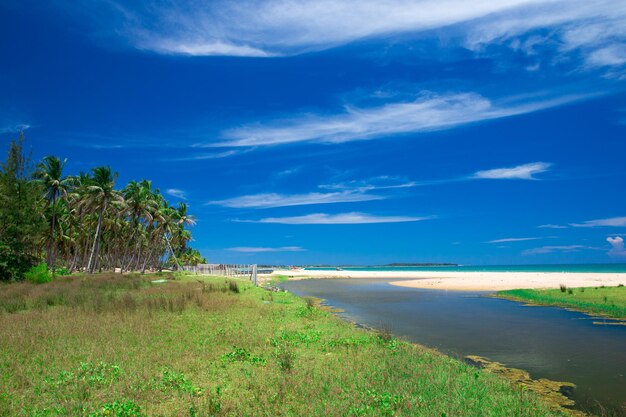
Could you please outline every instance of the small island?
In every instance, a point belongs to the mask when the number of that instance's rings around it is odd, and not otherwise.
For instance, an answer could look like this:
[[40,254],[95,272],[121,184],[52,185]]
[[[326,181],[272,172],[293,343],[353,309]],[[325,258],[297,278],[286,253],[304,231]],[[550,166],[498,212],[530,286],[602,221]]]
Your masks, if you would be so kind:
[[390,263],[382,266],[391,267],[455,267],[459,266],[458,264],[454,263]]

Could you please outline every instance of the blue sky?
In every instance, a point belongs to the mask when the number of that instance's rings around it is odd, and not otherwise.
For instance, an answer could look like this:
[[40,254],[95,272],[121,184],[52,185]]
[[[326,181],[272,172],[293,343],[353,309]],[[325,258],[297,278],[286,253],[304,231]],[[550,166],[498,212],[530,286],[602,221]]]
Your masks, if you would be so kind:
[[289,0],[247,1],[145,1],[140,3],[97,0],[88,2],[4,0],[0,6],[0,150],[23,129],[36,159],[51,153],[68,159],[68,174],[105,164],[120,172],[120,185],[131,179],[149,178],[173,202],[186,201],[198,219],[193,244],[212,262],[319,263],[456,262],[466,264],[625,262],[626,210],[626,2],[569,0],[437,1],[315,1],[304,4]]

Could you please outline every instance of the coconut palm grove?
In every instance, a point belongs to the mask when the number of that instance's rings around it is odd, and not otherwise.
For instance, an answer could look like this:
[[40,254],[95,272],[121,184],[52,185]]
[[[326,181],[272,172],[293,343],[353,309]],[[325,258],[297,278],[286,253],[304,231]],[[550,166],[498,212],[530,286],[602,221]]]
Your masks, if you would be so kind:
[[108,166],[93,167],[89,172],[81,172],[77,175],[68,175],[65,171],[66,159],[50,155],[37,162],[30,160],[30,152],[24,135],[20,134],[10,145],[6,159],[0,169],[0,281],[18,281],[27,278],[34,281],[49,281],[54,274],[67,274],[78,271],[90,273],[106,271],[135,271],[160,270],[164,267],[180,267],[181,263],[189,265],[205,262],[198,251],[188,246],[192,238],[189,228],[195,224],[194,216],[188,214],[186,204],[182,202],[173,207],[150,180],[131,181],[123,187],[116,183],[118,174]]

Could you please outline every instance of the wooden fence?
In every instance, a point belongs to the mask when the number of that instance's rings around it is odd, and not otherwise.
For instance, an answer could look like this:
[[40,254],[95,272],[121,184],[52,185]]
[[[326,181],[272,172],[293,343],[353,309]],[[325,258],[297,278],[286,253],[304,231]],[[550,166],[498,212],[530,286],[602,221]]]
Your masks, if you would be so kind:
[[184,270],[197,274],[208,275],[213,275],[231,277],[249,278],[256,286],[257,282],[257,264],[199,264],[194,266],[183,266]]

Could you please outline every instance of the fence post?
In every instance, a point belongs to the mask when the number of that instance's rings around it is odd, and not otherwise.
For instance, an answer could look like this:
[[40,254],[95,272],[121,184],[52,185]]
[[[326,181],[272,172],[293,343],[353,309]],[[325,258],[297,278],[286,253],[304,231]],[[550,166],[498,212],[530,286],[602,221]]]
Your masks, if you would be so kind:
[[256,287],[257,285],[257,264],[253,264],[252,267],[252,272],[253,282]]

